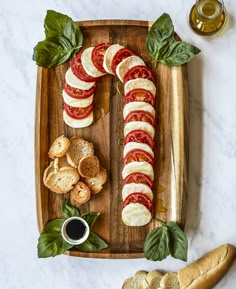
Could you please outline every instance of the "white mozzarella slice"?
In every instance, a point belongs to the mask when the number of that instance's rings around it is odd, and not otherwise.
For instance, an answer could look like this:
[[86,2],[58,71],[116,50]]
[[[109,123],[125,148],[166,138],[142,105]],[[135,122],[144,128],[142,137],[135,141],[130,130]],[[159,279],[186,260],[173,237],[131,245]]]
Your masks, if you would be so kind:
[[124,77],[125,75],[132,67],[140,65],[145,65],[145,62],[138,56],[133,55],[126,58],[119,63],[116,69],[116,73],[118,77],[122,82],[124,81]]
[[151,92],[153,95],[154,97],[156,94],[156,87],[152,81],[148,79],[141,78],[137,78],[135,79],[130,80],[124,85],[124,89],[125,95],[130,91],[137,88],[142,88],[147,90]]
[[153,167],[150,163],[146,162],[139,162],[133,161],[135,162],[131,162],[125,165],[122,171],[122,178],[124,179],[129,175],[133,173],[142,173],[150,177],[151,181],[155,180],[154,179],[154,172]]
[[69,126],[73,128],[82,128],[87,127],[91,125],[93,121],[93,110],[86,118],[80,119],[75,119],[69,116],[65,110],[63,112],[63,119],[65,123]]
[[153,126],[149,123],[144,121],[131,121],[133,122],[128,122],[124,127],[124,138],[130,132],[136,130],[141,130],[147,132],[151,137],[153,139],[155,134],[155,130]]
[[142,150],[148,153],[154,158],[154,153],[152,149],[148,144],[135,142],[129,142],[124,146],[123,153],[123,157],[124,155],[124,159],[125,157],[129,152],[133,150],[138,149]]
[[153,193],[151,189],[148,185],[140,183],[129,183],[124,185],[122,191],[122,196],[123,202],[127,197],[128,196],[133,193],[142,193],[148,196],[150,200],[153,200]]
[[118,44],[114,44],[110,46],[109,46],[104,55],[103,63],[103,67],[107,73],[112,74],[114,74],[111,68],[112,62],[113,59],[115,55],[119,50],[124,48],[125,47]]
[[130,112],[136,111],[138,110],[145,111],[149,112],[155,119],[155,110],[151,104],[144,102],[133,101],[124,105],[123,114],[124,120]]
[[78,88],[84,90],[88,90],[94,86],[95,84],[95,82],[86,82],[81,80],[74,75],[71,69],[72,68],[69,68],[66,73],[65,76],[65,81],[71,86],[75,88]]
[[71,97],[67,94],[65,90],[63,90],[62,93],[63,99],[65,103],[71,106],[76,107],[88,107],[91,103],[92,105],[93,99],[93,95],[90,96],[86,98],[80,99],[75,98]]
[[122,219],[125,224],[129,226],[143,226],[147,224],[151,221],[152,217],[151,213],[143,204],[137,203],[131,203],[129,204],[123,208],[122,213]]
[[87,74],[93,77],[99,77],[104,75],[106,74],[100,71],[99,71],[93,63],[92,58],[92,52],[94,48],[95,47],[89,47],[84,50],[81,55],[81,62],[84,69]]

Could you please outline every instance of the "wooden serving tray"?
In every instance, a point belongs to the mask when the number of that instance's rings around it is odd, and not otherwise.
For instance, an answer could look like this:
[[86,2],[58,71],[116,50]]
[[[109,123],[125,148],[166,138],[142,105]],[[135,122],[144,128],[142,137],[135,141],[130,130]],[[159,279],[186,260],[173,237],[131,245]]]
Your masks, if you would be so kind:
[[[67,126],[63,121],[62,115],[63,103],[61,92],[63,87],[64,75],[69,66],[69,62],[52,69],[38,68],[36,102],[35,131],[35,165],[36,187],[37,213],[39,232],[49,220],[61,216],[61,201],[68,196],[51,192],[43,184],[42,180],[44,169],[49,165],[48,151],[51,144],[56,137],[63,134],[68,137],[79,135],[92,142],[95,147],[95,154],[99,157],[101,164],[108,170],[109,178],[103,190],[86,204],[80,207],[80,212],[101,212],[101,215],[93,227],[93,231],[100,235],[110,246],[106,249],[98,252],[88,253],[73,251],[66,252],[70,255],[83,257],[104,258],[143,258],[143,244],[148,233],[159,224],[155,221],[151,221],[149,225],[138,227],[129,227],[123,224],[121,217],[122,205],[121,193],[122,189],[122,179],[121,175],[123,155],[123,86],[117,77],[109,75],[102,77],[97,83],[95,98],[97,104],[101,103],[105,111],[109,109],[109,113],[105,114],[93,125],[84,129],[74,129]],[[117,43],[129,48],[137,53],[153,71],[156,77],[157,93],[156,109],[157,113],[156,140],[156,160],[153,216],[165,221],[177,221],[183,228],[185,223],[188,170],[189,119],[187,69],[186,65],[172,68],[160,64],[156,65],[152,58],[148,54],[145,47],[146,35],[151,24],[146,21],[118,20],[104,20],[100,21],[88,21],[78,22],[84,37],[84,47],[94,46],[103,42]]]

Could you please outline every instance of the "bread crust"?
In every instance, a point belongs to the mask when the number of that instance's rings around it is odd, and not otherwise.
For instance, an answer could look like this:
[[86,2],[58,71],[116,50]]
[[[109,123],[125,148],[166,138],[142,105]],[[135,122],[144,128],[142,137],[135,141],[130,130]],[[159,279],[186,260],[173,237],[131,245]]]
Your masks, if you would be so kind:
[[63,157],[66,153],[69,147],[70,143],[69,139],[63,135],[57,137],[53,142],[49,150],[48,155],[51,159],[54,159],[58,157]]
[[178,277],[180,284],[180,289],[210,289],[214,287],[223,277],[232,264],[236,257],[236,250],[234,246],[230,244],[225,244],[221,246],[208,253],[201,258],[189,265],[184,268],[178,272]]

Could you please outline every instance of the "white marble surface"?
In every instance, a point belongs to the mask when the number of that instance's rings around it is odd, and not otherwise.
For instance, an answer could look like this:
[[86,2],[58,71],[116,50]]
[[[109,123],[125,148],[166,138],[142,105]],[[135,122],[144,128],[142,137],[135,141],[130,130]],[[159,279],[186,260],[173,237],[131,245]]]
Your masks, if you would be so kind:
[[[151,262],[144,259],[126,260],[112,260],[77,258],[62,256],[45,259],[38,259],[36,253],[38,233],[36,221],[34,178],[34,120],[36,80],[36,66],[32,60],[32,50],[36,43],[43,38],[43,22],[47,9],[52,9],[71,16],[75,20],[100,19],[129,19],[154,20],[164,12],[170,13],[177,31],[182,38],[193,43],[202,49],[202,53],[189,64],[190,102],[191,121],[190,126],[190,154],[189,195],[186,230],[189,242],[188,262],[192,261],[208,251],[223,243],[230,242],[236,245],[235,219],[236,215],[236,122],[235,65],[236,31],[235,27],[236,1],[226,0],[225,4],[231,16],[231,27],[221,38],[211,40],[197,36],[191,32],[187,24],[186,18],[193,1],[151,0],[116,0],[112,1],[102,0],[93,1],[89,0],[74,1],[70,0],[19,1],[1,0],[0,7],[0,59],[1,67],[0,74],[1,86],[0,148],[1,162],[0,172],[1,184],[0,220],[1,225],[0,252],[0,287],[7,289],[19,288],[24,289],[78,288],[89,289],[119,289],[124,279],[140,269],[149,270],[156,268],[167,270],[177,270],[185,266],[184,262],[169,258],[160,263]],[[236,280],[236,262],[221,283],[215,288],[234,289]]]

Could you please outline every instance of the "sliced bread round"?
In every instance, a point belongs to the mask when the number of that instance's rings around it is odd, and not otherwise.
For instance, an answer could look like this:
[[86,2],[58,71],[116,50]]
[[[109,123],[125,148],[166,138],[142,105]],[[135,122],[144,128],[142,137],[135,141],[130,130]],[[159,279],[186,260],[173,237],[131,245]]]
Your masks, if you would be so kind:
[[70,145],[66,154],[67,160],[70,165],[75,168],[78,168],[79,162],[82,158],[94,154],[94,149],[93,144],[87,141],[80,137],[76,136],[75,136],[70,139]]
[[96,176],[99,173],[100,169],[100,164],[98,158],[94,155],[90,155],[81,159],[79,162],[78,170],[81,176],[85,178],[92,178]]
[[89,188],[85,183],[80,181],[80,182],[77,183],[71,191],[70,194],[70,201],[73,206],[77,206],[77,207],[84,203],[85,203],[90,199],[91,193]]
[[76,169],[75,169],[71,167],[65,167],[60,169],[49,173],[46,179],[45,185],[49,188],[54,192],[59,193],[66,193],[70,191],[73,187],[73,185],[77,183],[79,180],[79,175]]
[[48,154],[50,158],[54,159],[58,157],[61,157],[65,155],[69,147],[70,143],[69,139],[63,135],[57,137],[53,142],[49,150]]
[[89,187],[91,191],[92,194],[96,194],[100,192],[103,188],[103,185],[106,183],[107,179],[107,172],[105,168],[100,167],[100,171],[95,177],[91,178],[85,178],[84,181]]

